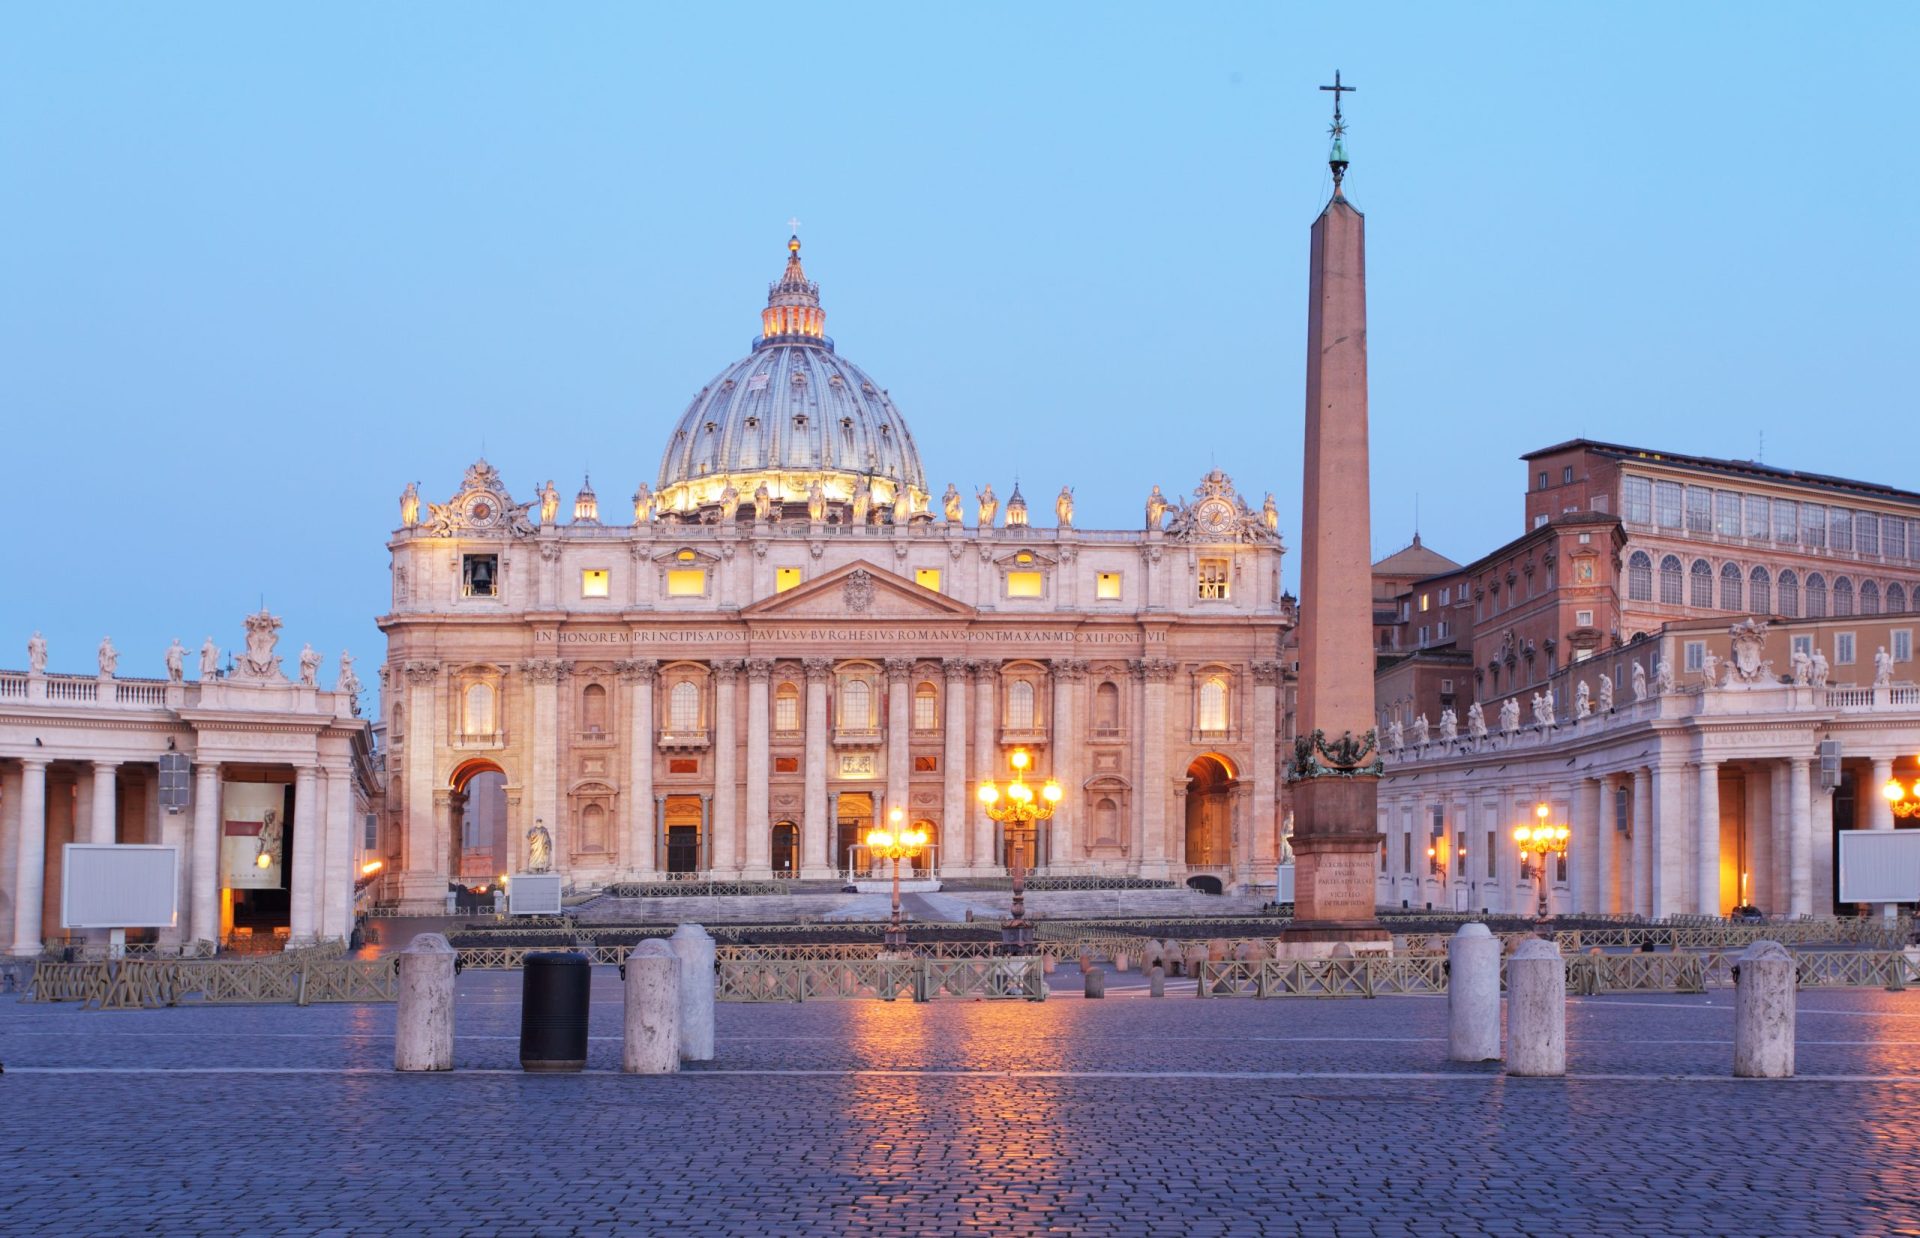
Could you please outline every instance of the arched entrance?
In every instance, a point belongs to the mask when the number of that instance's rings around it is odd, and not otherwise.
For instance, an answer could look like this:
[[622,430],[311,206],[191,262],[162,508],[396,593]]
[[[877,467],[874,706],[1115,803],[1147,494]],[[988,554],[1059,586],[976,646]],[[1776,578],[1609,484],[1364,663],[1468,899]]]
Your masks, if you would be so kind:
[[1189,765],[1185,810],[1185,862],[1189,867],[1224,868],[1231,865],[1232,796],[1237,783],[1236,773],[1229,759],[1210,752],[1195,758]]
[[861,870],[858,875],[868,876],[872,866],[865,858],[865,836],[874,823],[874,802],[871,793],[842,791],[835,798],[836,831],[835,835],[836,851],[829,861],[836,868]]
[[798,870],[797,855],[798,831],[795,823],[790,820],[782,820],[771,826],[771,844],[770,848],[772,872],[775,878],[791,878],[797,876]]
[[461,764],[450,778],[454,816],[451,863],[455,881],[467,886],[486,885],[499,875],[521,868],[507,820],[507,779],[500,767],[490,761],[476,760]]

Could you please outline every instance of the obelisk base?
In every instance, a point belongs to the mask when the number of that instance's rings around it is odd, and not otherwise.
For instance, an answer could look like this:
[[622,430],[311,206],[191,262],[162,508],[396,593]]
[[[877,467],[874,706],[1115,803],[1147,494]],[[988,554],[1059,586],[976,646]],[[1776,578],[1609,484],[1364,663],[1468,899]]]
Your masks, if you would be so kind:
[[1391,935],[1378,921],[1376,911],[1376,877],[1381,836],[1376,825],[1377,780],[1363,777],[1309,779],[1293,785],[1296,917],[1276,942],[1276,957],[1294,959],[1330,958],[1342,945],[1353,954],[1392,953]]

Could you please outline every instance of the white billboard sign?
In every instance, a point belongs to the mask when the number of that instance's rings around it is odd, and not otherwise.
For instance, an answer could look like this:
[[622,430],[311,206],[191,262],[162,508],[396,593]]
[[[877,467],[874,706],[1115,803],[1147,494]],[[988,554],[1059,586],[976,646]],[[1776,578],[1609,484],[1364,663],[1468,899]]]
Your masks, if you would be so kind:
[[1920,829],[1839,831],[1838,897],[1842,903],[1871,903],[1920,902]]
[[178,916],[179,848],[173,846],[124,844],[66,844],[63,849],[61,926],[68,929],[162,928],[175,926]]
[[559,915],[562,911],[561,875],[556,872],[513,874],[509,882],[509,915]]

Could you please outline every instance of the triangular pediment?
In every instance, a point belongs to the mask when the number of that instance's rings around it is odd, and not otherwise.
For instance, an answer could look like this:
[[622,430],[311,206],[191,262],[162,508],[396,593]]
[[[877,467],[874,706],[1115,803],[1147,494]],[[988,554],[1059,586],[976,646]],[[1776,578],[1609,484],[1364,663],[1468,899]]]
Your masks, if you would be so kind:
[[915,619],[972,617],[974,608],[865,561],[855,561],[775,596],[758,601],[740,610],[742,619]]

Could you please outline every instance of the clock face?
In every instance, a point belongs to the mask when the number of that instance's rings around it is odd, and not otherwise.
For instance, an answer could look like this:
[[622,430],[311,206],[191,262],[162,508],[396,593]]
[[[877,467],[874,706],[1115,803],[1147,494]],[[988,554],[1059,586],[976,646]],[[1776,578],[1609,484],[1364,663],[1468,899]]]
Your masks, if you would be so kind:
[[1204,531],[1215,534],[1223,533],[1231,528],[1234,517],[1233,505],[1221,498],[1210,498],[1199,504],[1196,514],[1196,524]]
[[492,523],[497,509],[492,499],[486,496],[477,496],[467,501],[466,514],[470,523],[483,526]]

